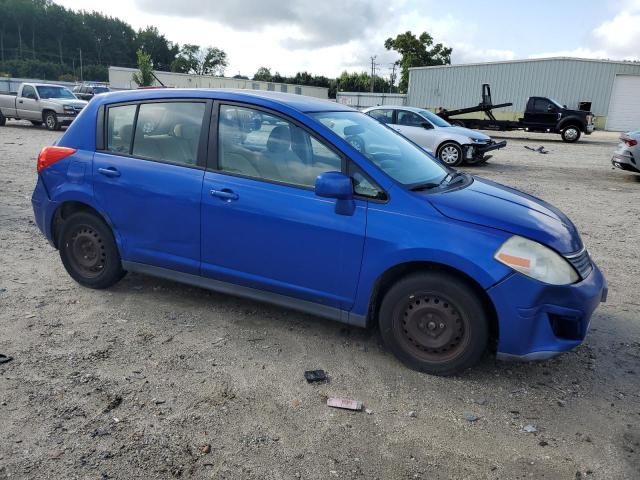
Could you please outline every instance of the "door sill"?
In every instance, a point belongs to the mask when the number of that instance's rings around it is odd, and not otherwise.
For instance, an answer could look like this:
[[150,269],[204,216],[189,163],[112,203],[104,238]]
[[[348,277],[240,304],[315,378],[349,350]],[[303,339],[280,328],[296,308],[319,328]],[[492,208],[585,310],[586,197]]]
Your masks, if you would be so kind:
[[218,280],[136,262],[122,261],[123,269],[127,271],[153,276],[210,290],[217,292],[264,302],[355,326],[366,327],[366,316],[356,315],[344,310],[272,292],[256,289]]

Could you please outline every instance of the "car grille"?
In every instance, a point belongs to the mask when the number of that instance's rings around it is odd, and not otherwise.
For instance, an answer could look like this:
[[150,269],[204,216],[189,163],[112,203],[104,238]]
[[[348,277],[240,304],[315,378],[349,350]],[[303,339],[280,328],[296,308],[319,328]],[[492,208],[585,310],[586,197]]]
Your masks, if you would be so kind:
[[588,252],[585,247],[582,251],[576,254],[566,256],[567,259],[579,273],[582,279],[585,279],[589,274],[593,268],[591,260]]

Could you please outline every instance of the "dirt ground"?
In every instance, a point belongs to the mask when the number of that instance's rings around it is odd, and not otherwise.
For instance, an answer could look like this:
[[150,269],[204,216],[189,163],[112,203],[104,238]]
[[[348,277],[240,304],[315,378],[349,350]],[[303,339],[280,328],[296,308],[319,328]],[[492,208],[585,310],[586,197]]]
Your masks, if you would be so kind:
[[[59,134],[13,121],[0,130],[0,352],[15,358],[0,367],[0,480],[19,478],[87,479],[130,478],[302,479],[640,479],[640,176],[611,169],[609,161],[618,135],[600,132],[569,146],[555,136],[518,133],[504,135],[510,143],[486,165],[466,170],[524,190],[557,205],[574,220],[593,256],[609,280],[610,299],[596,311],[586,343],[575,351],[544,363],[501,363],[488,355],[480,366],[457,378],[437,378],[408,370],[383,349],[377,332],[354,329],[307,315],[139,275],[130,275],[109,291],[95,291],[80,287],[65,273],[56,251],[45,241],[32,220],[30,197],[35,181],[35,157],[42,146],[52,143]],[[329,409],[324,403],[329,395],[362,400],[371,413]],[[330,384],[308,385],[302,371],[320,368],[330,373]],[[542,145],[550,152],[544,155],[523,148]],[[464,418],[468,413],[480,417],[473,423]]]

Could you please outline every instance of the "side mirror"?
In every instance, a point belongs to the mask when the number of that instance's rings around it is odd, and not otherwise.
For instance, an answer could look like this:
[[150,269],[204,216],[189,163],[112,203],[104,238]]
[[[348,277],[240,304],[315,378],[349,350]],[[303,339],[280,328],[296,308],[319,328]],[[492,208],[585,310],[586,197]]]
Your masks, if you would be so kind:
[[315,183],[315,194],[321,197],[330,198],[334,198],[340,200],[351,200],[353,197],[353,186],[350,178],[340,172],[332,171],[330,172],[326,172],[318,176]]
[[421,125],[423,128],[428,129],[432,129],[433,127],[430,123],[426,122],[422,122]]

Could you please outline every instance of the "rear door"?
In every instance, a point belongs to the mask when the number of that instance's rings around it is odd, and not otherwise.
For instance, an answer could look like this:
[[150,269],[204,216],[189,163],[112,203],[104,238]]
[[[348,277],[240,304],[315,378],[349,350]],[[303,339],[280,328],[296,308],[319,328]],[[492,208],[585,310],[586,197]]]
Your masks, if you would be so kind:
[[277,113],[235,104],[220,104],[218,129],[213,128],[210,137],[210,165],[206,173],[202,193],[202,274],[207,277],[347,310],[352,305],[358,281],[365,235],[367,201],[357,199],[345,210],[340,210],[336,200],[318,197],[314,192],[315,178],[325,171],[343,171],[347,168],[338,153],[296,122]]
[[433,154],[438,142],[437,141],[438,136],[432,124],[422,117],[414,112],[406,110],[396,110],[396,118],[393,128],[425,149],[429,152]]
[[200,199],[204,170],[208,121],[210,117],[211,101],[194,99],[188,100],[116,105],[107,106],[104,116],[104,143],[95,154],[93,165],[94,192],[97,200],[107,214],[120,238],[123,260],[151,265],[199,275],[200,251]]

